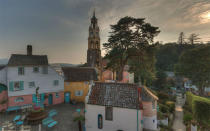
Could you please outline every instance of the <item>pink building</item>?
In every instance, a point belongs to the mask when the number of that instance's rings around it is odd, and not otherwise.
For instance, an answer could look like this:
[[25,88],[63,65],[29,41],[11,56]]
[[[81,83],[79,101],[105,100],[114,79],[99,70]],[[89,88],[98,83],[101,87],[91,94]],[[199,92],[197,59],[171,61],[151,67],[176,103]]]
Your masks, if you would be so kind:
[[[64,77],[59,74],[51,67],[50,67],[48,63],[48,59],[46,55],[33,55],[32,52],[32,46],[28,45],[30,46],[27,46],[27,53],[26,55],[22,54],[12,54],[6,67],[2,70],[0,70],[0,74],[4,74],[4,77],[0,77],[0,78],[1,83],[5,83],[5,84],[7,88],[6,94],[7,98],[7,110],[9,111],[15,109],[22,108],[26,106],[35,104],[37,101],[36,93],[36,89],[39,87],[38,93],[40,94],[40,101],[46,105],[51,105],[56,104],[63,103],[64,99]],[[5,98],[5,92],[3,96],[1,92],[0,97],[4,96]]]
[[[134,83],[134,73],[129,73],[129,66],[127,65],[125,65],[123,73],[123,79],[119,82],[122,83]],[[112,71],[108,69],[107,69],[103,71],[102,76],[104,82],[106,82],[115,81],[117,76],[117,73]],[[103,62],[102,62],[104,69],[107,65],[107,60],[103,60]]]

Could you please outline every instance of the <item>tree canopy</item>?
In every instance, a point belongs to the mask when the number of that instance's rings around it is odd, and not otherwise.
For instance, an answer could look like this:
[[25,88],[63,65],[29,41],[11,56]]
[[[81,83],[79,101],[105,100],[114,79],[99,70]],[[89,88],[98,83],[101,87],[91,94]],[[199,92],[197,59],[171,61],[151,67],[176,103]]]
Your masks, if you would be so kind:
[[199,89],[199,91],[200,95],[204,95],[204,88],[210,86],[210,56],[210,45],[200,45],[200,46],[186,51],[181,55],[179,59],[179,62],[176,66],[176,74],[184,76],[192,80],[193,84],[195,84]]
[[[153,38],[158,35],[160,31],[158,27],[153,27],[150,23],[146,23],[144,18],[139,18],[127,17],[129,16],[122,18],[115,25],[111,25],[111,30],[109,38],[107,43],[104,43],[103,45],[107,52],[105,56],[105,58],[109,59],[108,67],[119,72],[119,80],[123,79],[122,78],[122,73],[125,65],[129,63],[127,62],[130,61],[130,63],[135,63],[140,60],[142,61],[145,60],[144,62],[148,61],[146,57],[150,57],[148,53],[145,53],[151,49],[150,44],[153,43]],[[134,70],[137,67],[133,67]]]

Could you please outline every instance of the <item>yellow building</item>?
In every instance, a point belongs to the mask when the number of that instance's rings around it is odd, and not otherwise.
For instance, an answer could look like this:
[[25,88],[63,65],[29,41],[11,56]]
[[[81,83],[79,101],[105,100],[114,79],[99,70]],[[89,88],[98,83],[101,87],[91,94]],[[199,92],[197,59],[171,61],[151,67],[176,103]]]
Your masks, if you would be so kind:
[[62,70],[64,74],[64,88],[65,96],[64,98],[66,103],[68,103],[74,100],[77,102],[85,102],[85,97],[86,97],[89,90],[89,86],[91,82],[92,81],[96,81],[97,79],[97,73],[95,69],[96,68],[84,67],[63,67]]

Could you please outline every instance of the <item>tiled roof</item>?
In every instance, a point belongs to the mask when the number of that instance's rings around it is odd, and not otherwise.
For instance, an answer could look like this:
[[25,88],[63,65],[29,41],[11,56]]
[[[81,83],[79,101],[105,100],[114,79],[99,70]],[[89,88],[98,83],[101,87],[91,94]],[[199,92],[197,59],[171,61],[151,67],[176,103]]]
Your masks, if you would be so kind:
[[9,60],[8,65],[9,66],[28,66],[43,65],[48,65],[48,59],[46,55],[24,55],[16,54],[12,54],[12,55]]
[[85,81],[96,80],[94,81],[98,80],[97,77],[97,73],[95,69],[96,68],[86,67],[63,67],[62,70],[64,74],[65,81],[70,82],[74,82]]
[[124,108],[135,109],[140,109],[140,102],[138,99],[138,86],[134,84],[120,83],[108,83],[96,82],[94,86],[92,86],[88,101],[88,104],[99,105],[104,106],[108,106]]

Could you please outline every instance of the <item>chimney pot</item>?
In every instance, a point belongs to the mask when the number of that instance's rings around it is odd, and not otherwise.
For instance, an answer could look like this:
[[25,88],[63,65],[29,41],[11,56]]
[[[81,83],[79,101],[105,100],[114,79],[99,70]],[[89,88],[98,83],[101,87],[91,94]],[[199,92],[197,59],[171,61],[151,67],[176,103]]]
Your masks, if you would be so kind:
[[32,55],[32,45],[27,45],[27,55]]

